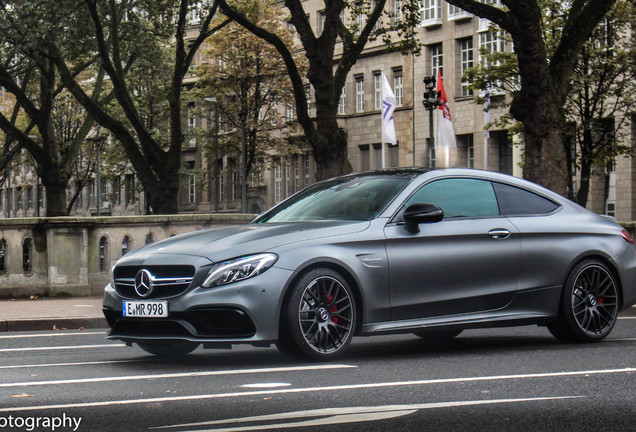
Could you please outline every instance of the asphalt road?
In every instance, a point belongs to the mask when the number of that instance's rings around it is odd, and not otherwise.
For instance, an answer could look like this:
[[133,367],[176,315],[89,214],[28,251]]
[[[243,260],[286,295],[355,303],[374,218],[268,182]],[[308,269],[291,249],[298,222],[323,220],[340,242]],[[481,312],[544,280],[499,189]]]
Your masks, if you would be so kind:
[[70,431],[261,431],[266,430],[367,431],[632,431],[636,430],[636,307],[624,312],[609,339],[597,344],[568,345],[558,342],[542,327],[467,331],[447,343],[431,343],[410,335],[357,338],[344,358],[333,364],[298,363],[281,356],[276,349],[241,347],[225,351],[199,350],[180,360],[158,360],[138,349],[105,340],[103,330],[13,333],[0,334],[0,430]]

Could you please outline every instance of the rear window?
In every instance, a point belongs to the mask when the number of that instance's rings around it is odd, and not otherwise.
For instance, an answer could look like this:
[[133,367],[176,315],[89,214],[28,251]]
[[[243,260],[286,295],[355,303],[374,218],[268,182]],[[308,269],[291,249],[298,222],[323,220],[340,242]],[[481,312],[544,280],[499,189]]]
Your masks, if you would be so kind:
[[495,190],[499,204],[500,210],[502,214],[507,216],[518,215],[539,215],[551,213],[559,207],[559,205],[548,199],[526,190],[512,186],[493,182],[493,186]]

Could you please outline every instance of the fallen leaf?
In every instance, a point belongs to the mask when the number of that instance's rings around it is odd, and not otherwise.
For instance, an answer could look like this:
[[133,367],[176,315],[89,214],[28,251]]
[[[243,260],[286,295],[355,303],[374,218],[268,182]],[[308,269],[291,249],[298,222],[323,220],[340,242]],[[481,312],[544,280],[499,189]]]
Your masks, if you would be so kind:
[[34,397],[31,395],[29,395],[25,393],[18,395],[13,395],[10,397],[15,398],[19,398]]
[[79,330],[84,330],[84,327],[79,327]]
[[54,323],[52,330],[58,330],[56,325]]

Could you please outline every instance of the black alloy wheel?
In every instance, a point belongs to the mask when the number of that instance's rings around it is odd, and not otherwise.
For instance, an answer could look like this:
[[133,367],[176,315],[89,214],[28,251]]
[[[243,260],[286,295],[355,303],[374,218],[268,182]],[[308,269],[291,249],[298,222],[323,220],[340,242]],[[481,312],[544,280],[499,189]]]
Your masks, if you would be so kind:
[[293,288],[287,308],[283,312],[283,318],[281,322],[281,338],[277,345],[285,353],[300,355],[313,360],[322,361],[332,360],[342,355],[350,343],[355,330],[356,308],[353,294],[345,279],[335,272],[329,269],[318,269],[305,274]]
[[616,324],[619,307],[619,293],[616,281],[610,270],[602,263],[596,260],[588,260],[579,264],[573,269],[568,278],[562,295],[560,315],[557,322],[549,326],[550,331],[559,339],[570,342],[591,342],[601,340],[607,336]]

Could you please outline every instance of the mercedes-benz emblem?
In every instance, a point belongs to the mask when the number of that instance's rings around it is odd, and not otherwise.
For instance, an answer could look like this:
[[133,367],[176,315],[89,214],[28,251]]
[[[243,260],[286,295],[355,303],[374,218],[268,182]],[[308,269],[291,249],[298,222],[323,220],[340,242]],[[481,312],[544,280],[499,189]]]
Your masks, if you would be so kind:
[[141,269],[136,275],[135,280],[135,290],[140,297],[146,297],[150,295],[153,289],[152,278],[153,280],[153,275],[149,271],[145,269]]

